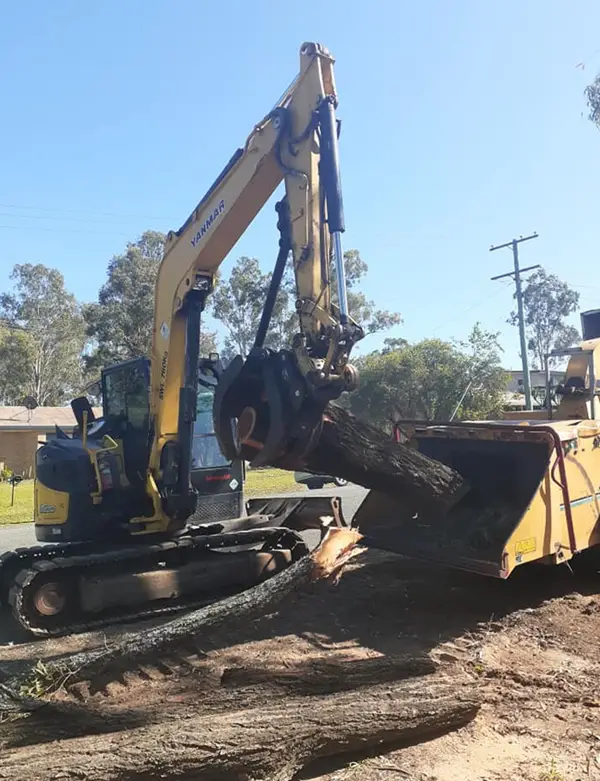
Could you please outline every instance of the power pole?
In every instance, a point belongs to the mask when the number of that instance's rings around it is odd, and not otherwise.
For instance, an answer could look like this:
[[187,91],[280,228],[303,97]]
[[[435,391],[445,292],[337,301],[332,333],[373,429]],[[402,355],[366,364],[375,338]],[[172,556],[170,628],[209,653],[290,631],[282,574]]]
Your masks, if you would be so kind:
[[512,248],[514,264],[514,271],[499,275],[491,278],[492,281],[508,277],[514,277],[516,289],[516,296],[518,312],[518,318],[522,361],[523,379],[526,407],[527,411],[532,409],[532,401],[530,377],[529,371],[523,307],[523,302],[521,282],[521,273],[541,267],[539,264],[520,269],[519,265],[518,248],[519,243],[539,237],[536,232],[531,235],[512,240],[504,244],[490,247],[490,252],[504,248]]

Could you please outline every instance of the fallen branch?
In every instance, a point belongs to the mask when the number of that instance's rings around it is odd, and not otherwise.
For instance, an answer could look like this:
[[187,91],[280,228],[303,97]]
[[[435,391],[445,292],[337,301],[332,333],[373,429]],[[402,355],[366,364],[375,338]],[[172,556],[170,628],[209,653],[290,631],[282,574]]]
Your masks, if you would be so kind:
[[0,683],[0,714],[12,714],[35,711],[44,706],[44,702],[31,697],[21,695],[18,691],[6,684]]
[[316,760],[351,753],[382,752],[385,748],[418,741],[453,730],[468,723],[478,712],[479,702],[472,685],[462,686],[431,676],[346,693],[331,697],[283,698],[265,707],[184,719],[166,719],[161,723],[118,732],[60,740],[51,744],[51,750],[41,753],[39,745],[3,750],[0,777],[4,781],[47,781],[54,778],[93,781],[123,781],[127,779],[192,778],[196,781],[230,781],[235,778],[250,781],[290,781],[299,770]]
[[[356,529],[330,529],[323,542],[312,552],[273,577],[257,586],[225,599],[183,615],[169,622],[151,629],[135,632],[104,648],[76,653],[45,664],[44,674],[46,682],[54,680],[71,684],[81,681],[88,681],[97,676],[119,672],[129,669],[146,657],[160,658],[166,649],[198,634],[228,622],[235,622],[265,613],[292,591],[318,580],[339,578],[343,567],[356,552],[356,545],[361,536]],[[5,682],[16,691],[35,676],[35,668],[18,675],[17,680]],[[46,685],[46,691],[52,691],[52,686]],[[0,699],[0,713],[3,707]]]

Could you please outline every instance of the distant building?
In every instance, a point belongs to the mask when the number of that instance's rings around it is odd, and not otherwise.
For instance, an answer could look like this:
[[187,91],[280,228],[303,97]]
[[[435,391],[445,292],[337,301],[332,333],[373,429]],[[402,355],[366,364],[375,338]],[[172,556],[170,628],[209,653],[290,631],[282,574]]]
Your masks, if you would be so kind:
[[[524,393],[524,374],[522,370],[506,370],[509,376],[509,380],[507,390],[516,393]],[[532,388],[546,388],[546,377],[544,371],[532,370],[529,372],[530,378],[530,384]],[[551,370],[551,385],[554,387],[562,381],[564,377],[564,370]]]
[[[34,477],[35,455],[39,445],[54,438],[56,424],[69,435],[77,425],[71,407],[39,407],[31,411],[25,407],[0,407],[0,469],[8,468],[26,478]],[[103,414],[100,409],[94,409],[95,416]]]
[[[514,410],[525,409],[526,405],[524,390],[524,374],[522,370],[507,370],[509,379],[504,401],[504,408]],[[546,405],[545,399],[546,395],[546,376],[544,371],[534,370],[530,370],[530,384],[532,392],[532,405],[534,409],[544,408]],[[551,387],[556,387],[564,379],[564,370],[551,370],[550,375]]]

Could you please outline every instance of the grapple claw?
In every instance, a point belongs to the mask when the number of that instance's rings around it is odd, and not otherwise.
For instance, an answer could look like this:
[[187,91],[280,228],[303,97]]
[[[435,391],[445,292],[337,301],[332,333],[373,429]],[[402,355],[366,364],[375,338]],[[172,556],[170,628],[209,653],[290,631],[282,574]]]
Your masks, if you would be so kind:
[[316,440],[322,424],[323,411],[329,399],[316,394],[299,371],[293,353],[284,350],[276,352],[263,347],[252,350],[245,362],[240,355],[231,362],[221,377],[214,399],[214,429],[222,451],[227,458],[248,460],[252,466],[279,465],[289,469],[300,465],[302,459]]

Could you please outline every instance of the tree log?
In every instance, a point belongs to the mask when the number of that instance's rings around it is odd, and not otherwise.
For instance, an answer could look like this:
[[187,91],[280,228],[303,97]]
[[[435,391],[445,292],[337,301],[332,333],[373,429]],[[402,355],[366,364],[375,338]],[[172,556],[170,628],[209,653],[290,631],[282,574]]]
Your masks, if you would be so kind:
[[[472,685],[461,687],[434,676],[327,697],[285,698],[269,703],[268,707],[179,719],[171,717],[162,722],[122,731],[67,739],[41,745],[22,745],[29,741],[25,735],[20,748],[4,749],[0,763],[0,778],[4,781],[52,781],[84,778],[88,781],[136,781],[174,778],[204,781],[290,781],[297,772],[315,760],[352,753],[380,753],[386,748],[419,741],[465,725],[477,714],[479,703]],[[51,740],[35,727],[36,715],[21,724],[22,729],[31,731],[32,743]]]
[[343,478],[362,486],[384,492],[402,500],[416,512],[433,512],[444,513],[468,492],[468,485],[459,473],[447,466],[387,437],[382,431],[358,419],[339,406],[330,404],[326,410],[322,432],[316,445],[306,458],[304,465],[309,471]]
[[[108,674],[113,676],[131,668],[146,658],[159,659],[166,649],[210,628],[264,614],[290,592],[316,580],[339,578],[344,565],[356,552],[355,547],[361,536],[356,529],[336,529],[328,531],[322,543],[311,553],[257,586],[179,617],[158,627],[129,634],[125,638],[106,647],[72,654],[45,664],[45,679],[55,681],[56,687],[81,681],[90,681],[93,677]],[[31,701],[19,700],[16,692],[37,675],[33,668],[12,679],[5,680],[5,691],[12,694],[7,700],[7,710],[30,710]],[[3,699],[0,697],[0,714],[3,708]]]
[[0,714],[14,714],[33,711],[43,707],[44,703],[34,698],[21,695],[18,691],[6,684],[0,683]]
[[220,686],[226,688],[248,686],[264,686],[267,691],[280,690],[297,694],[326,695],[386,683],[433,673],[437,669],[435,664],[429,656],[409,656],[391,657],[385,656],[340,662],[334,658],[330,659],[315,659],[303,664],[287,666],[283,669],[271,666],[261,668],[243,666],[227,668],[221,673]]

